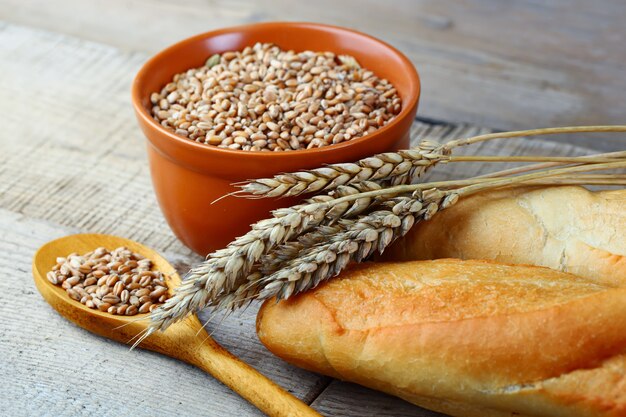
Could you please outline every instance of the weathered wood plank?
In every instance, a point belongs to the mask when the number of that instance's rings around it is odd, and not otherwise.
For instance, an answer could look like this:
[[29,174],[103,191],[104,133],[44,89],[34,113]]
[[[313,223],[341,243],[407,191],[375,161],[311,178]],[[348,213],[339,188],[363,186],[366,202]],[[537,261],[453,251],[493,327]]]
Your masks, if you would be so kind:
[[[620,0],[583,1],[557,0],[546,2],[527,0],[504,3],[498,0],[400,0],[383,2],[375,0],[316,1],[260,0],[217,1],[185,0],[170,2],[155,0],[110,0],[106,2],[71,0],[44,2],[33,0],[1,0],[0,19],[48,29],[110,44],[127,50],[153,52],[190,35],[221,27],[268,20],[297,20],[325,22],[355,28],[386,40],[406,53],[421,73],[423,86],[420,114],[442,120],[462,121],[506,130],[572,124],[622,123],[626,109],[623,96],[625,89],[626,26],[622,24],[626,11],[626,3]],[[606,149],[617,142],[610,139]],[[76,20],[67,16],[81,16]]]
[[445,415],[417,407],[409,403],[394,397],[378,392],[366,388],[355,384],[335,380],[329,386],[311,405],[323,415],[332,416],[365,416],[388,417],[445,417]]
[[[128,94],[130,81],[145,55],[56,34],[6,24],[0,27],[0,96],[10,99],[0,101],[0,112],[6,119],[0,139],[0,275],[0,313],[5,318],[0,324],[0,371],[11,384],[0,384],[0,409],[11,411],[11,415],[165,415],[257,415],[256,411],[213,379],[184,364],[148,352],[127,352],[127,348],[91,335],[66,322],[47,306],[35,290],[30,273],[30,262],[35,249],[49,239],[78,231],[109,233],[136,239],[164,253],[183,272],[199,258],[178,242],[167,227],[153,196],[140,132],[133,118]],[[258,304],[209,328],[220,343],[301,398],[311,402],[328,384],[327,378],[297,369],[275,358],[260,345],[254,333],[254,318]],[[517,140],[464,149],[465,152],[502,153],[542,153],[578,154],[580,149],[543,142]],[[353,408],[353,415],[402,415],[406,407],[421,412],[398,400],[358,388],[365,393],[361,408]],[[468,136],[487,131],[474,126],[416,123],[413,132],[414,138],[448,139]],[[344,415],[345,410],[332,404],[350,402],[356,388],[333,383],[314,403],[328,415]],[[431,179],[484,173],[484,165],[456,164],[432,170]]]

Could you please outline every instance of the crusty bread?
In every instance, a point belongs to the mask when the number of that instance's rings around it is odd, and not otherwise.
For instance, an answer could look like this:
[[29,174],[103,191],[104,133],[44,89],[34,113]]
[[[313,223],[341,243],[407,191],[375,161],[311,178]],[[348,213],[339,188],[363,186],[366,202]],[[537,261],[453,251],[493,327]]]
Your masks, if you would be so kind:
[[265,303],[258,315],[257,329],[260,340],[276,355],[300,367],[381,390],[428,408],[455,416],[484,417],[520,416],[547,417],[576,416],[626,416],[626,289],[597,283],[572,275],[541,267],[504,265],[485,261],[442,260],[395,263],[374,263],[358,265],[312,291],[278,303],[271,300]]
[[488,259],[506,263],[540,265],[586,277],[595,281],[613,285],[626,285],[626,190],[593,192],[580,187],[563,186],[527,189],[513,188],[478,194],[461,200],[454,206],[437,214],[429,221],[418,224],[403,238],[390,247],[382,259],[387,260],[414,260],[448,258],[473,259]]

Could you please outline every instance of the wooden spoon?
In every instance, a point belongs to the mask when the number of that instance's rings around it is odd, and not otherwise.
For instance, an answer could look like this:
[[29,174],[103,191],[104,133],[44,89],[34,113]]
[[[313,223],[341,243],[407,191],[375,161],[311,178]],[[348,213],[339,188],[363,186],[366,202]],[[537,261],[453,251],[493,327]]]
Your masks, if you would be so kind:
[[[169,327],[166,332],[157,332],[141,342],[140,347],[176,358],[198,367],[209,373],[268,415],[273,416],[321,417],[318,413],[301,401],[285,391],[275,383],[227,351],[218,344],[203,330],[200,321],[193,315],[186,319]],[[98,234],[78,234],[51,241],[40,248],[35,255],[33,261],[33,273],[36,285],[47,302],[63,316],[86,330],[107,338],[126,343],[147,328],[148,320],[147,314],[132,316],[118,316],[87,307],[79,302],[72,300],[61,287],[53,284],[47,280],[46,275],[56,263],[56,258],[75,252],[82,254],[103,246],[110,250],[123,246],[152,260],[155,268],[164,274],[170,290],[180,284],[181,280],[173,267],[156,252],[134,241],[113,236]],[[136,320],[143,316],[147,320]]]

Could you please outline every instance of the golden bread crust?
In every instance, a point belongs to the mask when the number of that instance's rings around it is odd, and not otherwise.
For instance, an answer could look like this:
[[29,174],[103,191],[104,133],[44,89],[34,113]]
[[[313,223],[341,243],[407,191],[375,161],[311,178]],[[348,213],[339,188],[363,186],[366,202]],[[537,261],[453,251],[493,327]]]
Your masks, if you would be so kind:
[[626,389],[601,390],[605,384],[624,388],[626,383],[626,288],[616,288],[541,267],[505,265],[482,261],[439,260],[358,265],[313,291],[282,302],[267,301],[259,313],[257,324],[259,338],[275,354],[301,367],[384,391],[429,408],[459,416],[626,416]]

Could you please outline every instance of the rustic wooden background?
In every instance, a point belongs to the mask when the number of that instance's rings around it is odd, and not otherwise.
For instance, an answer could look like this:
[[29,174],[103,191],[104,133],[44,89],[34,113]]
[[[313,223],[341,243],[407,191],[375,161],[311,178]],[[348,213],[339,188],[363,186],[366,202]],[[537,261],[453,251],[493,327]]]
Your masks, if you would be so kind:
[[92,0],[0,0],[0,19],[98,42],[129,52],[154,52],[187,36],[224,26],[268,20],[297,20],[321,22],[346,26],[372,34],[398,47],[416,64],[423,80],[423,92],[420,107],[421,116],[442,120],[450,120],[506,130],[557,125],[623,123],[625,117],[623,93],[626,89],[626,2],[622,0],[387,0],[119,0],[96,1]]
[[[259,415],[254,409],[216,381],[190,366],[147,352],[129,352],[127,347],[94,336],[61,319],[40,297],[31,281],[30,262],[36,249],[50,239],[76,232],[110,233],[138,240],[164,253],[183,272],[199,258],[178,242],[165,224],[152,193],[142,136],[134,121],[129,98],[131,78],[150,53],[188,35],[227,25],[266,20],[311,20],[353,27],[385,39],[406,52],[420,71],[424,85],[420,115],[413,132],[414,141],[423,138],[446,139],[472,135],[490,128],[508,129],[570,124],[623,123],[626,61],[626,3],[619,1],[417,1],[289,1],[111,0],[104,2],[78,0],[40,1],[0,0],[0,112],[3,121],[0,136],[0,329],[0,413],[15,416],[133,415],[194,416]],[[296,369],[273,357],[255,338],[253,308],[227,319],[213,334],[220,343],[327,416],[436,416],[404,402],[357,386]],[[468,152],[517,154],[522,152],[570,155],[626,148],[623,135],[604,137],[564,138],[566,144],[537,140],[521,140],[484,145]],[[433,171],[434,178],[479,174],[487,169],[484,165],[456,165]]]

